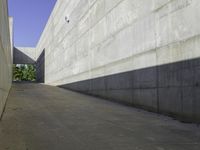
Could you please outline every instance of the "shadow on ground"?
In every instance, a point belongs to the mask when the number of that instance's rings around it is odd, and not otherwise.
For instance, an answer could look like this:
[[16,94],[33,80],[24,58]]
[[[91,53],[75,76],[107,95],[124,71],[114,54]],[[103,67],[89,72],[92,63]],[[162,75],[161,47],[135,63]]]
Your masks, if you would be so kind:
[[200,150],[200,128],[193,124],[187,124],[181,123],[170,118],[125,106],[100,99],[54,87],[39,84],[29,83],[22,83],[20,84],[14,83],[11,90],[4,115],[2,120],[0,123],[0,149],[3,150]]

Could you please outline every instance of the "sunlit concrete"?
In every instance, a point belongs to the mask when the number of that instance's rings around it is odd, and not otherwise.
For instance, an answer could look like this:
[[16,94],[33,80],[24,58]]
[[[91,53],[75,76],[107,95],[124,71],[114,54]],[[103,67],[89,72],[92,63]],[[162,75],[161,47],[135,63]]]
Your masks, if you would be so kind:
[[84,95],[54,87],[37,84],[14,84],[11,90],[5,112],[1,123],[0,124],[0,150],[199,150],[200,146],[200,129],[197,125],[181,123],[170,118],[139,110],[100,99]]
[[[38,57],[45,48],[45,83],[52,85],[61,85],[120,73],[140,69],[192,59],[200,57],[200,35],[199,21],[200,15],[200,0],[58,0],[36,47],[36,56]],[[71,22],[66,21],[66,16],[69,21]]]
[[13,31],[13,22],[12,18],[9,18],[8,15],[8,11],[7,0],[1,0],[0,3],[0,119],[4,108],[9,91],[11,86],[12,76],[12,47],[13,43],[12,39]]

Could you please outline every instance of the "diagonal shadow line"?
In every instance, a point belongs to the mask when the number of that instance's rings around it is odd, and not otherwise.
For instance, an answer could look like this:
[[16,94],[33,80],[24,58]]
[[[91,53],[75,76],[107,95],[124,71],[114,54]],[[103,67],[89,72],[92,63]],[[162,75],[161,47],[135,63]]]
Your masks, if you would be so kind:
[[37,62],[31,58],[19,50],[18,48],[14,47],[13,52],[13,64],[34,64]]

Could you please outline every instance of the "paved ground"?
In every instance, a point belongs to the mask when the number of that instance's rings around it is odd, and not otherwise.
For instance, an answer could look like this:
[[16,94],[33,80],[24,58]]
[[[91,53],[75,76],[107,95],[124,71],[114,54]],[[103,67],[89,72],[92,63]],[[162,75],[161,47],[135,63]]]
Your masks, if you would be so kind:
[[167,117],[162,116],[118,104],[76,93],[62,89],[38,84],[14,84],[11,91],[3,118],[0,124],[0,150],[200,150],[200,127],[192,124],[184,124]]

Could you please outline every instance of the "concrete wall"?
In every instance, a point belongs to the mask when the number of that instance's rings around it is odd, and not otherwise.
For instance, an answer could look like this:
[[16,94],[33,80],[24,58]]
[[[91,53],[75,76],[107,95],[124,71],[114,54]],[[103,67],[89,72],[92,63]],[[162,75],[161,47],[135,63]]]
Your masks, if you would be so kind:
[[35,63],[37,59],[36,58],[36,49],[31,47],[14,47],[13,54],[13,63],[16,64],[33,64]]
[[45,48],[45,83],[52,85],[61,86],[86,93],[108,98],[117,101],[145,108],[146,109],[175,116],[194,121],[200,121],[200,112],[198,108],[200,107],[199,89],[200,81],[199,71],[200,65],[200,30],[199,26],[200,12],[200,0],[58,0],[39,42],[36,49],[36,57],[39,57]]
[[[11,86],[12,76],[12,48],[11,50],[12,45],[12,41],[10,37],[12,34],[12,19],[10,19],[10,24],[9,22],[7,6],[7,0],[1,0],[0,3],[0,116],[1,116],[6,102],[7,96],[9,92]],[[9,28],[10,25],[10,30]]]
[[42,83],[46,82],[44,81],[45,79],[45,49],[44,49],[40,56],[38,58],[36,62],[36,78],[37,82]]

